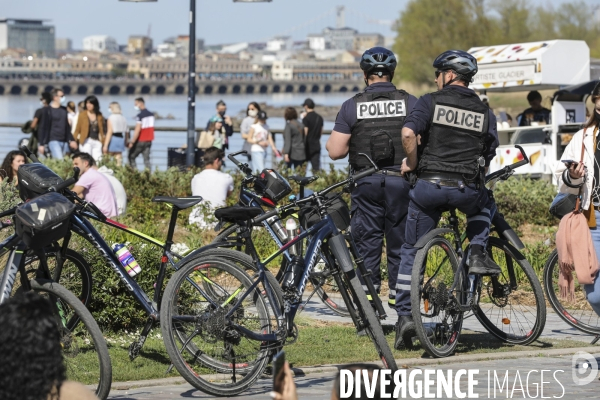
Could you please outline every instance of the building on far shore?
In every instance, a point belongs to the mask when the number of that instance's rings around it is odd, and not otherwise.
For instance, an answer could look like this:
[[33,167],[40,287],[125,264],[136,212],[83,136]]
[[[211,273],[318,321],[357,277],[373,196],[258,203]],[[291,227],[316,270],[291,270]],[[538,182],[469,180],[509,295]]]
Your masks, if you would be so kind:
[[0,19],[0,51],[8,49],[24,49],[27,54],[34,55],[38,57],[55,57],[55,30],[54,26],[43,24],[48,20],[19,19],[9,18]]
[[104,52],[118,52],[119,48],[116,39],[107,35],[94,35],[83,38],[83,51]]
[[69,52],[73,50],[72,44],[72,40],[68,38],[56,38],[55,41],[55,46],[56,52]]

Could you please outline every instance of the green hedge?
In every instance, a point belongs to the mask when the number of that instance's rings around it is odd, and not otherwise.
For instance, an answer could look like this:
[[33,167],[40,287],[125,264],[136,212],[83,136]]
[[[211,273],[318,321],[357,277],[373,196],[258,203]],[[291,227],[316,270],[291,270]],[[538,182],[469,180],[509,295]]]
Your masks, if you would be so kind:
[[[191,194],[191,179],[197,170],[181,172],[174,168],[164,171],[135,171],[129,168],[119,168],[109,160],[106,165],[113,169],[117,178],[124,184],[128,197],[127,215],[119,218],[120,222],[160,239],[165,237],[171,210],[165,205],[151,202],[152,197],[159,195],[176,196],[187,196]],[[87,242],[74,236],[72,247],[85,257],[92,267],[94,281],[92,311],[99,324],[104,328],[114,331],[140,329],[147,317],[113,272],[96,251],[92,250]],[[552,226],[557,222],[547,211],[556,189],[550,184],[542,181],[512,178],[497,185],[495,196],[499,209],[515,229],[525,223]],[[144,271],[135,279],[151,297],[158,271],[161,250],[121,231],[94,223],[108,243],[129,243],[133,254]],[[189,248],[197,248],[210,242],[216,233],[188,225],[189,209],[179,214],[175,242],[185,243]],[[539,274],[552,248],[541,243],[527,245],[524,253]],[[346,178],[348,171],[335,171],[331,165],[330,169],[318,172],[320,178],[309,187],[314,190],[319,190]],[[266,232],[259,230],[255,233],[257,249],[262,256],[267,256],[277,248]],[[49,160],[47,164],[64,178],[72,173],[72,164],[68,161]],[[4,184],[0,206],[5,209],[19,200],[15,192]],[[239,173],[233,173],[236,190],[240,187],[243,176]],[[277,170],[285,176],[293,175],[291,171],[280,165]],[[229,205],[236,204],[238,193],[227,200]],[[385,281],[387,274],[384,256],[381,264]],[[280,260],[275,260],[270,267],[276,270]],[[290,182],[294,193],[298,192],[297,184]]]

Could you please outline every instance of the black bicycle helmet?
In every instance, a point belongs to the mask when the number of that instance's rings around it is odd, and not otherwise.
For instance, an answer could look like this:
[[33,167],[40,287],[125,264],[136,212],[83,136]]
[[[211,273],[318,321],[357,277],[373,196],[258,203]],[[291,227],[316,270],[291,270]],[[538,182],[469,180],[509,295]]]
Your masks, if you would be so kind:
[[373,47],[373,48],[366,50],[361,57],[360,67],[368,76],[376,73],[379,71],[385,72],[393,77],[397,64],[396,58],[393,52],[383,47]]
[[439,70],[453,70],[458,74],[467,77],[472,77],[478,72],[477,61],[470,53],[460,50],[448,50],[439,55],[433,62],[433,67]]

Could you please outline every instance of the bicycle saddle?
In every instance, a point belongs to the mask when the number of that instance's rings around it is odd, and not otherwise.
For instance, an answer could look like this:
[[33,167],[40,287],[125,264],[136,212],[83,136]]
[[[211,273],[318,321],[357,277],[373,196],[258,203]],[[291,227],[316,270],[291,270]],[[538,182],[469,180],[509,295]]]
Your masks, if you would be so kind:
[[262,214],[263,210],[258,207],[231,206],[218,209],[214,212],[215,217],[219,220],[233,223],[247,221],[261,214]]
[[307,177],[295,176],[290,176],[292,177],[288,177],[297,183],[302,186],[305,186],[313,182],[319,178],[316,176]]
[[171,204],[181,210],[191,207],[197,204],[202,201],[202,196],[193,196],[177,198],[178,197],[157,196],[152,199],[152,202],[159,202]]

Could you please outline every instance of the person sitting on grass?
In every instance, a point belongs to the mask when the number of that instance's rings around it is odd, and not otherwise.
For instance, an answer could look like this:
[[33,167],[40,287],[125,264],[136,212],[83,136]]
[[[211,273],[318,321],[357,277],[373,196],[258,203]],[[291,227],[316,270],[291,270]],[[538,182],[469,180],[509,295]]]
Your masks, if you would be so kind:
[[118,211],[116,198],[114,190],[108,178],[97,169],[94,158],[87,153],[77,153],[72,156],[73,162],[73,167],[78,167],[80,171],[80,175],[79,179],[75,184],[73,191],[81,198],[96,205],[101,212],[107,217],[113,217],[119,215]]
[[9,299],[0,307],[0,352],[2,360],[0,364],[0,400],[99,400],[92,392],[80,383],[66,380],[66,368],[63,359],[60,337],[51,305],[45,298],[34,292],[26,292]]

